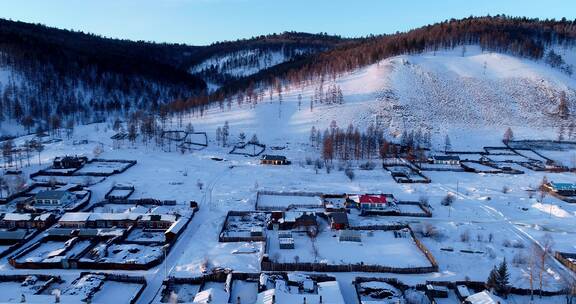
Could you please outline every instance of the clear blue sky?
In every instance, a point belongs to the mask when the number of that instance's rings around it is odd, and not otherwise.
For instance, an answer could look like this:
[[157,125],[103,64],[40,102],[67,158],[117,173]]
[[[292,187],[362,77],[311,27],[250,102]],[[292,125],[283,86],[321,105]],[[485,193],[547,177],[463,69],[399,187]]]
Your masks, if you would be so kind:
[[576,0],[570,0],[433,0],[400,0],[396,1],[380,0],[221,0],[0,0],[0,17],[10,19],[43,24],[60,28],[79,30],[110,37],[163,42],[177,42],[200,45],[218,41],[245,38],[257,35],[291,30],[317,33],[322,32],[351,37],[402,31],[451,18],[458,18],[474,15],[500,14],[545,18],[561,18],[576,19]]

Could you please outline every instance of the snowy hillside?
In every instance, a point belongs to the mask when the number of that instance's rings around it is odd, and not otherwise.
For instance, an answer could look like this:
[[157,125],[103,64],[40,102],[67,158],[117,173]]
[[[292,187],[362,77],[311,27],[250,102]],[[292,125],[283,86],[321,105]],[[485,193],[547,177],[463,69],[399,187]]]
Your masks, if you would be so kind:
[[[539,61],[523,59],[506,54],[483,52],[477,47],[467,46],[463,55],[462,48],[440,52],[397,56],[353,72],[334,81],[343,91],[345,103],[341,105],[314,104],[311,109],[310,100],[320,83],[283,91],[282,102],[275,96],[271,102],[267,97],[254,108],[244,105],[221,114],[219,109],[210,110],[215,113],[193,123],[202,125],[207,122],[221,124],[225,121],[247,133],[268,130],[263,134],[257,134],[275,141],[306,141],[312,126],[324,130],[334,120],[343,128],[351,124],[362,129],[372,124],[383,126],[393,136],[397,136],[405,129],[430,129],[438,142],[446,133],[457,138],[461,135],[491,137],[493,143],[498,143],[505,128],[512,127],[518,135],[528,134],[538,137],[555,138],[559,124],[566,125],[570,121],[559,119],[557,112],[561,92],[566,92],[571,113],[576,112],[576,79]],[[572,64],[574,58],[563,54],[566,61]],[[333,83],[326,81],[322,87],[327,88]],[[573,54],[570,50],[564,50],[564,54]],[[300,106],[298,100],[299,94],[301,98]]]

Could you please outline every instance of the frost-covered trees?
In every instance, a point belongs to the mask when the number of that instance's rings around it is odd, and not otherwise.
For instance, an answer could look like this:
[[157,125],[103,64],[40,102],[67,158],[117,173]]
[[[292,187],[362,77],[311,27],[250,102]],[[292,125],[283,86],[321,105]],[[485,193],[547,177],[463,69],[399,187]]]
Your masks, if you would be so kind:
[[447,134],[445,137],[444,146],[444,151],[446,152],[451,151],[452,147],[450,138]]
[[8,139],[8,140],[4,141],[2,145],[2,154],[4,165],[5,168],[12,165],[13,159],[14,142],[10,139]]
[[562,119],[566,119],[569,117],[570,113],[568,103],[568,99],[566,93],[567,92],[562,91],[560,94],[559,100],[558,111],[558,116]]
[[514,139],[514,135],[512,129],[509,127],[508,127],[505,132],[503,136],[503,140],[502,140],[504,144],[507,144]]

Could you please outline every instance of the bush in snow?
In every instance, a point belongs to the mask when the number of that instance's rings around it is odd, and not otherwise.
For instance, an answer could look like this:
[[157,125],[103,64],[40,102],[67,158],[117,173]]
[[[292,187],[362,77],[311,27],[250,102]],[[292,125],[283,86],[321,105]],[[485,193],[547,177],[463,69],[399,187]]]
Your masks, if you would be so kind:
[[350,181],[354,180],[355,176],[355,175],[354,171],[350,168],[346,168],[348,169],[345,169],[345,174],[350,180]]
[[449,193],[442,199],[441,204],[444,206],[450,206],[454,203],[455,199],[454,195],[451,193]]
[[468,243],[470,240],[470,232],[467,230],[465,231],[460,234],[460,238],[461,242]]
[[365,170],[373,170],[376,166],[376,164],[370,161],[367,161],[359,166],[360,169]]

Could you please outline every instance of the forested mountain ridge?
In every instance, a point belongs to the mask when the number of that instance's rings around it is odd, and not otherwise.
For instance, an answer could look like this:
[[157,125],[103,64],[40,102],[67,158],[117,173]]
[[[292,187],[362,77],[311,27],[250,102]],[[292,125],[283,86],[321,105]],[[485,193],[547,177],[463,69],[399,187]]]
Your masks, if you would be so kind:
[[247,99],[251,101],[261,99],[270,91],[279,92],[293,84],[311,84],[340,76],[397,55],[439,51],[465,45],[477,45],[484,51],[493,51],[533,60],[543,60],[552,67],[572,76],[573,67],[565,61],[561,54],[555,53],[552,46],[573,47],[576,37],[576,21],[563,20],[544,20],[498,16],[455,19],[421,27],[407,32],[350,39],[327,35],[290,32],[260,36],[242,40],[218,42],[207,46],[193,46],[182,44],[166,44],[105,38],[90,34],[50,28],[45,26],[5,20],[0,20],[0,122],[19,123],[28,131],[53,129],[67,125],[97,121],[110,117],[126,118],[136,113],[145,114],[203,111],[210,103]]
[[134,112],[155,113],[164,105],[174,100],[183,100],[206,95],[206,75],[212,76],[224,83],[226,79],[207,71],[198,74],[190,73],[190,67],[216,55],[247,50],[271,51],[280,49],[287,51],[305,47],[316,51],[325,50],[346,40],[334,36],[294,33],[275,34],[228,42],[220,42],[207,46],[195,46],[104,38],[93,34],[57,29],[39,25],[0,19],[0,121],[19,122],[29,132],[39,129],[47,130],[61,126],[102,120],[109,115],[124,116]]

